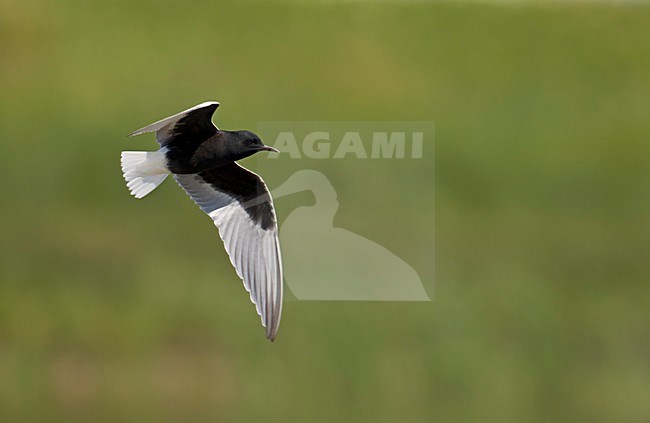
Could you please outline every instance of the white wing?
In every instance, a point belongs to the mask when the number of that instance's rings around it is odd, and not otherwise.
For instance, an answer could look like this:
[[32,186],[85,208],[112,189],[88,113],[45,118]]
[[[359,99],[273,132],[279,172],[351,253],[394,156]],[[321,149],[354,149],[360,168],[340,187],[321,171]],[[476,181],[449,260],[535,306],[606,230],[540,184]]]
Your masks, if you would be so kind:
[[184,120],[187,125],[182,125],[190,128],[194,132],[200,131],[209,134],[218,130],[216,126],[211,122],[211,117],[220,104],[218,102],[208,101],[166,118],[149,125],[133,132],[128,136],[134,136],[149,132],[156,132],[156,139],[163,147],[169,139],[178,134],[180,129],[177,124]]
[[[232,192],[206,180],[212,178],[209,173],[182,175],[174,175],[175,179],[200,208],[211,217],[217,227],[231,261],[239,277],[243,280],[245,289],[250,293],[250,299],[256,306],[257,313],[261,316],[262,325],[266,328],[266,336],[272,341],[276,337],[281,317],[283,292],[281,257],[277,226],[270,196],[260,177],[234,163],[231,170],[236,168],[235,177],[242,171],[255,176],[265,188],[265,195],[244,202],[238,192]],[[269,203],[273,224],[265,229],[259,220],[257,223],[246,209],[262,203]]]

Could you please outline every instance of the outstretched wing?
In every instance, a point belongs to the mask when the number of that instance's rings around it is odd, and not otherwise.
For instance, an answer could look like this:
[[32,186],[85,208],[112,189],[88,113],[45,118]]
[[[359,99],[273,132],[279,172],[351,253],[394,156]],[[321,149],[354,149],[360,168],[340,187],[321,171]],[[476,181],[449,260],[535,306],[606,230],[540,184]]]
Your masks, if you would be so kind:
[[133,132],[128,136],[134,136],[149,132],[156,132],[156,141],[163,147],[172,143],[185,146],[194,145],[198,146],[202,142],[218,131],[217,127],[212,123],[211,118],[215,111],[219,106],[218,102],[209,101],[205,102],[179,113],[156,122]]
[[173,176],[179,184],[203,211],[211,217],[217,227],[231,261],[256,307],[266,331],[266,337],[273,341],[277,334],[281,316],[283,293],[282,268],[277,225],[272,199],[264,182],[260,177],[235,163],[196,174],[183,175],[179,174]]

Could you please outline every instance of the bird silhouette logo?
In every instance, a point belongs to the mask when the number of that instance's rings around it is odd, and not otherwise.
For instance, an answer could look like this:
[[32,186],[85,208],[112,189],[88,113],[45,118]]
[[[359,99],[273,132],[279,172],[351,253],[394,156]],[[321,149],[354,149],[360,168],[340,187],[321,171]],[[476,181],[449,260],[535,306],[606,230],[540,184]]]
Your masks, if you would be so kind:
[[321,172],[309,169],[295,171],[282,185],[271,191],[274,199],[305,191],[311,191],[315,199],[315,204],[308,206],[299,206],[288,215],[280,227],[284,261],[285,280],[292,293],[300,300],[404,301],[430,301],[418,274],[408,263],[380,244],[346,229],[334,227],[333,221],[339,207],[336,191],[328,178]]

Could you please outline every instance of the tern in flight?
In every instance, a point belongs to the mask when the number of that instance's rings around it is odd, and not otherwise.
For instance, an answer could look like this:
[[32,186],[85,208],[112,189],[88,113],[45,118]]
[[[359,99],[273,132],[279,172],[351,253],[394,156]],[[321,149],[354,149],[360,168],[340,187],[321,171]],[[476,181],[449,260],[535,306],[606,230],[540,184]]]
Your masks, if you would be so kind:
[[154,131],[161,148],[156,152],[127,151],[121,152],[121,167],[130,192],[137,198],[142,198],[156,188],[170,174],[192,199],[214,222],[224,243],[227,254],[257,310],[268,339],[273,341],[277,335],[282,311],[283,287],[282,267],[277,222],[272,199],[265,183],[258,175],[237,164],[236,161],[252,155],[260,151],[278,151],[272,147],[264,145],[257,135],[249,131],[229,131],[219,130],[210,119],[220,103],[210,101],[198,105],[133,132],[131,136]]

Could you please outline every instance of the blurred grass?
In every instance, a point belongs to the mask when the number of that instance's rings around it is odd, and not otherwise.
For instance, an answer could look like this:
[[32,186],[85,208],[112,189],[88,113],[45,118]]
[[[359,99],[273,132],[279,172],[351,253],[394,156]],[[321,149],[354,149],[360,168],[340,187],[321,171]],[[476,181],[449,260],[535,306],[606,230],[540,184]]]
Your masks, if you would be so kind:
[[[564,5],[409,4],[265,2],[23,2],[4,0],[0,5],[0,155],[2,159],[0,257],[0,421],[176,420],[265,421],[648,421],[650,389],[649,288],[650,194],[650,9],[642,6]],[[275,345],[265,341],[255,315],[206,219],[175,185],[167,183],[145,201],[135,203],[126,193],[117,162],[119,150],[154,148],[152,140],[123,138],[126,133],[164,115],[210,98],[223,103],[215,119],[222,128],[252,128],[258,120],[436,120],[436,301],[432,303],[287,302],[281,333]],[[330,163],[341,188],[338,223],[401,251],[411,251],[410,239],[394,229],[377,232],[376,224],[396,217],[406,235],[432,219],[400,204],[366,217],[344,206],[367,182],[346,163]],[[386,189],[375,183],[361,195],[370,204],[398,189],[408,198],[412,181],[397,178]],[[182,242],[186,231],[197,235],[192,246]]]

